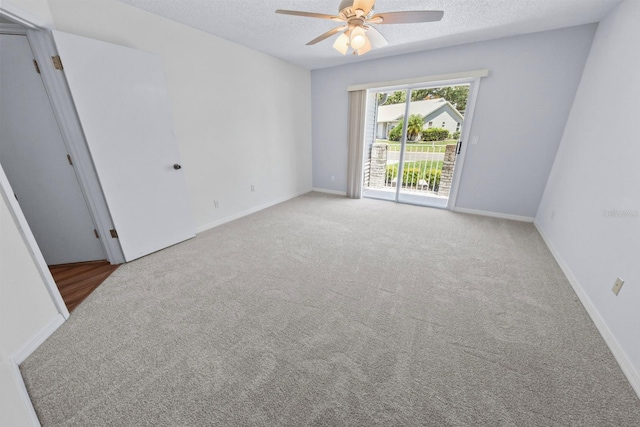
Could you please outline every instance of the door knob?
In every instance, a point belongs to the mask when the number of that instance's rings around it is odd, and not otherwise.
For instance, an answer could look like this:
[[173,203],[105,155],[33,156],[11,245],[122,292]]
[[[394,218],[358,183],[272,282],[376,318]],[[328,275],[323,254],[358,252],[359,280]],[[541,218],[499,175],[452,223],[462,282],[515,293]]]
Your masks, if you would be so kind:
[[181,165],[176,163],[176,164],[173,165],[173,167],[176,171],[177,170],[181,169]]

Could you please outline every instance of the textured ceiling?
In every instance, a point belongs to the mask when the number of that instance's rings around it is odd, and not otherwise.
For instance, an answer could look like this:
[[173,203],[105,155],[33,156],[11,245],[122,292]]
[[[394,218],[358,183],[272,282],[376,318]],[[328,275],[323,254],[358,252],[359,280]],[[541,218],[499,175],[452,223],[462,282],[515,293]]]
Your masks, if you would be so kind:
[[339,24],[327,20],[275,14],[275,9],[287,9],[332,14],[338,14],[339,0],[118,0],[128,4],[307,68],[316,69],[381,57],[472,42],[547,30],[599,21],[622,0],[377,0],[375,12],[418,10],[441,10],[445,11],[443,21],[431,23],[384,25],[376,26],[389,42],[388,46],[373,50],[360,58],[350,55],[343,56],[331,48],[336,35],[311,47],[304,44]]

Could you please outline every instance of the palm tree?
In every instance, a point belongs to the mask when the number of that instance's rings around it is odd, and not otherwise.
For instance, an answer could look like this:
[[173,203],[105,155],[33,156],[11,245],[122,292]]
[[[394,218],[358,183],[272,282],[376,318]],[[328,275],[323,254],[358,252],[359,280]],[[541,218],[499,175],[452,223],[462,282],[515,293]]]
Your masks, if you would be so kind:
[[407,134],[407,138],[412,141],[417,140],[423,130],[424,122],[423,118],[419,115],[411,115],[408,120]]

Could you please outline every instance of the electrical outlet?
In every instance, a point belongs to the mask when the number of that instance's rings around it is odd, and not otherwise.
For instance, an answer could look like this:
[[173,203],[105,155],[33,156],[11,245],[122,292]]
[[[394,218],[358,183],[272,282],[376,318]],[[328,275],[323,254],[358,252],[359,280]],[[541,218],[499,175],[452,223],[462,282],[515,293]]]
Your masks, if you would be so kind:
[[331,181],[334,182],[335,182],[335,176],[331,176]]
[[219,202],[216,200],[214,200],[214,207],[217,208],[219,207]]
[[554,210],[553,209],[550,215],[550,218],[553,219],[555,218],[556,211]]
[[250,191],[253,192],[255,191],[255,186],[253,185],[250,186]]
[[617,296],[619,293],[624,283],[624,281],[620,278],[618,277],[612,289],[613,293]]

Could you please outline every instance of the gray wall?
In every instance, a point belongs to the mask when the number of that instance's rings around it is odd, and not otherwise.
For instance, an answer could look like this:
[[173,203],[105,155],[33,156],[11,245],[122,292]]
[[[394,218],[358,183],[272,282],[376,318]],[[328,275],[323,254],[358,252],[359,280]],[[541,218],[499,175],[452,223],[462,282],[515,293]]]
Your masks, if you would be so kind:
[[482,80],[471,135],[479,136],[479,145],[469,145],[457,201],[457,207],[530,217],[535,216],[569,113],[596,29],[596,24],[570,28],[391,57],[342,66],[312,71],[312,113],[313,187],[341,191],[346,190],[347,150],[347,86],[352,85],[489,68],[490,76]]
[[[554,166],[536,218],[537,225],[575,286],[585,295],[635,370],[636,386],[640,386],[640,191],[640,141],[633,128],[640,116],[640,84],[638,47],[640,43],[640,33],[637,26],[640,21],[640,1],[626,0],[600,23]],[[610,291],[618,275],[626,281],[618,297]]]

